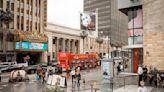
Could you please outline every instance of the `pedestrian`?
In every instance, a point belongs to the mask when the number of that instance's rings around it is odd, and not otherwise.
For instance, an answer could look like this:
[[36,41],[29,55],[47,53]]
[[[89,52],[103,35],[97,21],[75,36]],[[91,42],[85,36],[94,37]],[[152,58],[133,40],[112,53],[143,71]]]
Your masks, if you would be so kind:
[[138,87],[137,92],[148,92],[148,91],[144,84],[144,81],[140,81],[140,85],[142,85]]
[[77,72],[76,76],[77,78],[77,87],[81,87],[80,86],[81,75],[80,72]]
[[158,87],[161,80],[161,77],[159,73],[157,73],[157,74],[154,81],[155,86]]
[[44,69],[42,69],[42,83],[45,83],[45,79],[46,73]]
[[42,70],[42,69],[41,65],[38,65],[37,70],[37,80],[41,80]]
[[120,63],[120,70],[123,71],[123,67],[124,68],[122,63]]
[[149,68],[148,79],[149,77],[149,85],[152,85],[153,77],[154,79],[153,73],[153,69],[151,65]]
[[147,76],[148,70],[146,64],[143,68],[143,81],[145,82],[147,80]]
[[153,71],[154,83],[157,88],[158,80],[160,80],[159,75],[159,73],[156,67],[155,66]]
[[141,86],[140,83],[142,80],[143,72],[142,65],[139,65],[138,70],[138,78],[139,76],[138,86]]
[[72,69],[71,73],[72,81],[72,85],[75,77],[75,71],[76,70]]
[[117,75],[121,72],[120,63],[117,65]]
[[48,77],[51,75],[53,75],[53,70],[51,66],[48,71]]

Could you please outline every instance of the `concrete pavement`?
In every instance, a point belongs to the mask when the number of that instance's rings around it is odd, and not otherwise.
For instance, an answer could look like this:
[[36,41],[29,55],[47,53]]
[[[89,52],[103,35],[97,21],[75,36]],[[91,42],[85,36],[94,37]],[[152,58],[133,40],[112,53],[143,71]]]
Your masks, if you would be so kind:
[[[85,78],[86,82],[84,85],[81,80],[81,87],[79,88],[77,88],[77,85],[74,89],[72,86],[72,84],[70,76],[67,76],[67,81],[68,87],[66,88],[61,88],[62,91],[60,92],[91,92],[91,84],[94,84],[93,88],[98,90],[96,91],[99,92],[112,92],[112,85],[111,87],[110,82],[111,81],[102,79],[101,72],[100,68],[96,68],[98,69],[91,69],[90,72],[84,71],[81,72],[82,78],[82,79]],[[22,83],[8,83],[4,82],[0,83],[0,92],[43,92],[44,88],[48,86],[47,85],[42,83],[35,80],[36,79],[36,75],[29,75],[30,81],[31,82]],[[137,90],[137,78],[136,76],[124,78],[115,76],[113,90],[114,90],[113,92],[136,92]],[[147,87],[149,91],[147,92],[164,92],[163,89],[156,89],[152,87]],[[124,84],[126,85],[124,89]],[[5,79],[7,80],[7,76]]]

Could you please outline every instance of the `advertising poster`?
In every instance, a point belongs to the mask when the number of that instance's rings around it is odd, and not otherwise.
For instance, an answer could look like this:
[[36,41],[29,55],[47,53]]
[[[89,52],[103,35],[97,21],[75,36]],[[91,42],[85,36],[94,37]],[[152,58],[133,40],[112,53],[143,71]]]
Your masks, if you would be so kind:
[[53,76],[49,76],[47,80],[47,84],[51,85],[52,84]]
[[[48,79],[47,84],[51,85],[54,85],[59,84],[61,88],[62,87],[65,87],[67,85],[65,84],[66,78],[64,77],[62,77],[58,75],[53,75],[49,78]],[[49,83],[50,83],[51,84],[49,84]]]
[[[15,49],[30,50],[47,50],[48,48],[48,44],[41,43],[37,43],[25,42],[21,42],[21,44],[20,46],[20,42],[16,42],[15,47]],[[21,46],[21,48],[19,47]]]
[[110,79],[110,62],[104,62],[106,61],[102,62],[101,66],[102,72],[102,77],[106,79]]
[[60,84],[61,77],[58,75],[53,75],[52,82],[51,86],[52,85],[55,85],[58,81]]
[[61,87],[65,87],[65,81],[66,81],[65,77],[61,77],[60,81],[60,85]]
[[20,42],[16,42],[15,45],[15,49],[20,49]]
[[81,13],[80,16],[80,24],[81,30],[95,31],[96,29],[96,14],[94,13]]

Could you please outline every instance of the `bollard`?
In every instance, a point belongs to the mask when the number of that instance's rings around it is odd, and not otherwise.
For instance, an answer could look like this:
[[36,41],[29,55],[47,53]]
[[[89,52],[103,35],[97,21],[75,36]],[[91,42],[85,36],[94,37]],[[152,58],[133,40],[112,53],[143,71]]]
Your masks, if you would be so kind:
[[125,80],[126,80],[124,76],[124,90],[125,88],[125,84],[126,86]]
[[0,71],[0,83],[1,81],[1,69]]
[[93,84],[91,84],[91,92],[93,92]]
[[113,78],[111,78],[110,83],[112,91],[113,92],[113,86],[114,82]]
[[1,81],[1,73],[0,75],[0,83]]

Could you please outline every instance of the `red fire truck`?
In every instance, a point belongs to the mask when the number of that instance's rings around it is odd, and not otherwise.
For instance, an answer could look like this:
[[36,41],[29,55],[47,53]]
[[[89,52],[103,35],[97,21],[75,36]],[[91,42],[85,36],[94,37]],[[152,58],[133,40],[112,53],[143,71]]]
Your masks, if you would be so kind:
[[61,52],[59,53],[58,54],[58,65],[62,67],[63,71],[65,71],[69,70],[73,67],[80,67],[82,69],[86,69],[87,67],[92,68],[97,66],[98,64],[99,59],[97,54],[76,54]]

